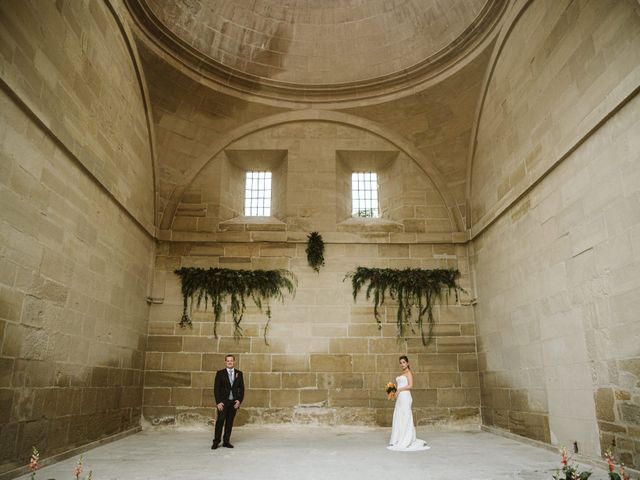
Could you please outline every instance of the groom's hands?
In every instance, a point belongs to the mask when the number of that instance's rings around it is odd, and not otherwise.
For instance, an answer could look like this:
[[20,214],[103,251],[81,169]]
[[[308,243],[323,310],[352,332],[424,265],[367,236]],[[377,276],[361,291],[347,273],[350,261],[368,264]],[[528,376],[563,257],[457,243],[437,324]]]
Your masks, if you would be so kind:
[[[224,404],[225,403],[221,402],[217,404],[216,403],[216,408],[220,411],[222,411],[224,408]],[[235,400],[234,404],[234,408],[237,409],[239,409],[240,405],[240,401],[239,400]]]

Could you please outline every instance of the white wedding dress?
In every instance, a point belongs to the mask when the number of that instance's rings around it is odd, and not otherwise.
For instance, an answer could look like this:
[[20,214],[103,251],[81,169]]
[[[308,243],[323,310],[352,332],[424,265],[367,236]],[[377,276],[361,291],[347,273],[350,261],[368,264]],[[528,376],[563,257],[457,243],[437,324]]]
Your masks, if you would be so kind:
[[[391,437],[389,443],[388,449],[396,451],[417,451],[426,450],[430,448],[425,441],[416,438],[416,432],[413,421],[412,408],[412,398],[410,390],[403,390],[397,395],[393,417]],[[408,385],[408,378],[404,375],[396,377],[396,384],[398,388],[404,387]]]

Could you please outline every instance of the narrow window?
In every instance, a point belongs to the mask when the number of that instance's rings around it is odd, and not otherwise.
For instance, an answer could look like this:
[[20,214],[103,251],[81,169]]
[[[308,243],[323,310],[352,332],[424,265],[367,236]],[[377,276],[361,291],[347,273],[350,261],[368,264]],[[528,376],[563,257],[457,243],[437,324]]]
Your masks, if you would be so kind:
[[352,217],[358,217],[379,218],[378,190],[377,174],[374,172],[352,172]]
[[245,200],[245,216],[271,216],[271,172],[259,171],[250,171],[246,173]]

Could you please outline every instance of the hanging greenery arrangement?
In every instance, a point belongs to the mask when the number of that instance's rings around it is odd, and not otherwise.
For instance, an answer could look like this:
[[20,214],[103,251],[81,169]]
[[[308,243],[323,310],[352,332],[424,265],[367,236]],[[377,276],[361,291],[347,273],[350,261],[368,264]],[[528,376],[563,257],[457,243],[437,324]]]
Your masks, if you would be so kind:
[[324,265],[324,243],[321,235],[317,232],[311,232],[307,237],[308,239],[306,251],[308,263],[316,272],[319,272],[320,267]]
[[230,308],[234,324],[234,337],[238,338],[242,336],[241,322],[246,308],[246,300],[250,298],[261,311],[266,306],[267,323],[264,332],[265,344],[271,316],[269,301],[274,298],[283,301],[285,291],[294,295],[297,282],[293,273],[287,270],[235,270],[220,268],[203,269],[199,268],[180,268],[174,272],[181,278],[181,288],[183,299],[183,313],[179,324],[183,327],[192,325],[190,315],[195,305],[198,309],[204,299],[205,311],[209,303],[213,306],[214,318],[214,335],[217,339],[217,326],[223,311],[223,303],[228,297],[230,301]]
[[[379,307],[383,304],[387,296],[399,303],[396,317],[398,338],[403,338],[409,328],[413,332],[412,317],[412,311],[415,306],[418,313],[415,323],[420,331],[423,345],[427,345],[431,341],[434,321],[433,314],[434,301],[442,299],[443,294],[448,295],[453,290],[458,301],[458,292],[463,290],[458,283],[460,272],[456,269],[389,269],[358,267],[355,272],[350,273],[344,278],[351,278],[353,290],[354,302],[360,290],[367,282],[366,298],[370,299],[373,295],[374,307],[374,315],[381,329],[381,321]],[[428,330],[426,336],[423,326],[425,314],[427,318]]]

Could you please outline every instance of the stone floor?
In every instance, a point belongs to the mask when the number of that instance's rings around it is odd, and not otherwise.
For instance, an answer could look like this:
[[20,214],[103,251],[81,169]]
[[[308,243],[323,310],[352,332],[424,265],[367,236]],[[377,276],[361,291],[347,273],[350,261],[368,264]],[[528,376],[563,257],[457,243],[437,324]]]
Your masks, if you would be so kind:
[[[234,430],[232,439],[235,449],[221,448],[215,451],[210,449],[212,430],[148,430],[96,448],[84,454],[85,475],[93,469],[93,480],[137,480],[150,479],[195,480],[234,479],[243,480],[308,479],[427,480],[432,479],[551,480],[553,472],[559,464],[559,456],[549,451],[485,432],[439,432],[418,428],[418,437],[427,441],[432,448],[428,451],[405,453],[388,451],[385,447],[390,432],[388,428],[277,426],[244,426]],[[36,478],[61,480],[73,478],[72,472],[78,456],[41,469]],[[594,472],[592,480],[606,479],[605,471],[584,466]]]

